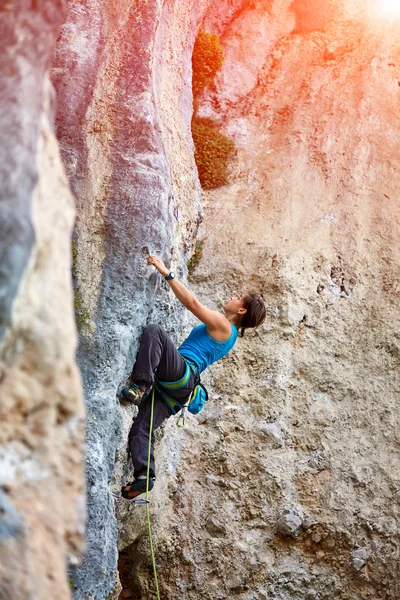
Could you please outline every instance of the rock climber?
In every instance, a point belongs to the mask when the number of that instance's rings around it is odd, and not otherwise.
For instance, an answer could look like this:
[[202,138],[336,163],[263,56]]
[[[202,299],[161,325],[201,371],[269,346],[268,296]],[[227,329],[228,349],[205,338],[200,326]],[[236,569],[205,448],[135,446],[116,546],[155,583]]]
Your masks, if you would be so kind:
[[[155,324],[148,325],[143,331],[135,363],[130,378],[129,387],[124,388],[121,393],[123,398],[139,406],[139,410],[129,433],[129,447],[134,469],[134,481],[122,486],[121,493],[124,498],[131,499],[146,491],[147,476],[148,448],[152,399],[150,388],[155,385],[150,465],[148,487],[149,491],[154,487],[155,469],[153,448],[154,442],[154,431],[169,417],[174,414],[189,400],[200,375],[209,365],[225,356],[233,347],[237,339],[239,330],[242,338],[246,329],[258,327],[265,320],[266,312],[264,303],[260,296],[252,293],[232,297],[223,307],[224,314],[206,307],[182,284],[160,259],[154,256],[148,256],[147,263],[154,266],[165,279],[180,302],[203,323],[194,328],[178,349],[162,327]],[[168,393],[163,393],[163,388],[156,383],[162,382],[168,386]]]

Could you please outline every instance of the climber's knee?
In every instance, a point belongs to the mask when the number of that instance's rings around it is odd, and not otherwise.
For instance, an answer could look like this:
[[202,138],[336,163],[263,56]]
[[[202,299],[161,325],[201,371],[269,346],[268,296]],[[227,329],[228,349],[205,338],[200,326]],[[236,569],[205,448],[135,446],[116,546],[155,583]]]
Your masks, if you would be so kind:
[[159,335],[160,333],[164,331],[163,327],[157,324],[150,324],[144,329],[143,334],[155,336]]

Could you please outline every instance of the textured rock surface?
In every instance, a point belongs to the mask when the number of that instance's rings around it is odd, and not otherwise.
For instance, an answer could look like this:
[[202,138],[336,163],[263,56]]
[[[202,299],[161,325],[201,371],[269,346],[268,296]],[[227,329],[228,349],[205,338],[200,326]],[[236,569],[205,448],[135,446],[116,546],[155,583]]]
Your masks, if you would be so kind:
[[[231,166],[231,185],[205,196],[205,219],[198,236],[206,239],[204,256],[194,276],[195,289],[204,302],[218,306],[220,299],[252,287],[265,295],[269,316],[263,329],[240,340],[234,353],[211,371],[212,402],[178,439],[179,461],[170,453],[169,468],[177,474],[168,489],[172,503],[169,511],[158,513],[157,544],[164,595],[171,598],[318,599],[396,599],[400,593],[398,580],[399,514],[398,414],[395,407],[399,391],[399,221],[398,200],[399,176],[399,24],[385,27],[360,4],[336,3],[328,19],[319,18],[307,29],[289,3],[257,2],[236,7],[235,16],[219,29],[224,37],[227,58],[215,90],[204,98],[201,113],[218,119],[235,141],[238,150]],[[145,544],[132,546],[132,553],[143,562],[135,576],[145,586]],[[178,436],[172,423],[159,451],[167,456]],[[254,27],[260,28],[258,53],[254,54]],[[216,19],[214,11],[206,18],[210,28]],[[264,25],[254,13],[264,11]]]
[[[231,185],[205,196],[206,219],[198,235],[205,240],[205,253],[191,284],[207,305],[217,307],[233,292],[251,288],[263,292],[269,308],[265,326],[239,342],[236,351],[206,375],[213,397],[205,411],[179,432],[172,419],[157,437],[158,477],[151,507],[162,597],[189,600],[239,597],[245,600],[397,599],[399,470],[394,458],[399,436],[394,404],[398,388],[399,349],[398,272],[399,65],[398,26],[382,28],[368,3],[258,0],[251,2],[235,1],[213,3],[204,23],[223,36],[226,59],[213,91],[202,98],[201,113],[218,119],[238,149],[231,165]],[[142,326],[150,321],[163,322],[176,341],[182,335],[183,312],[165,288],[143,264],[147,249],[162,256],[180,273],[198,218],[199,204],[190,137],[190,54],[196,25],[207,4],[110,2],[72,2],[60,38],[53,74],[59,98],[58,133],[69,178],[78,200],[74,272],[81,331],[79,358],[84,375],[88,410],[87,463],[90,518],[84,564],[74,575],[76,598],[105,599],[113,586],[117,556],[117,525],[109,489],[110,478],[116,490],[127,473],[125,442],[133,409],[119,406],[115,395],[129,372]],[[117,506],[122,597],[149,598],[154,594],[144,510],[123,504]]]
[[63,157],[73,190],[77,197],[78,215],[74,240],[75,260],[74,272],[81,334],[79,360],[83,373],[88,411],[87,434],[87,465],[89,518],[86,553],[82,566],[73,575],[77,598],[106,598],[114,584],[114,575],[117,565],[117,530],[109,484],[114,467],[116,449],[122,447],[121,464],[115,472],[127,477],[125,445],[127,432],[132,416],[130,407],[120,407],[116,394],[131,370],[141,329],[150,321],[164,322],[175,339],[180,331],[184,311],[171,296],[166,285],[144,264],[147,251],[160,255],[180,273],[199,218],[200,196],[196,175],[190,131],[191,107],[191,54],[197,21],[201,18],[204,3],[150,2],[140,5],[132,1],[109,2],[93,1],[86,3],[71,3],[67,19],[62,28],[52,74],[59,98],[57,125]]
[[42,2],[40,8],[25,2],[4,3],[0,10],[0,47],[1,130],[0,159],[0,371],[0,597],[5,600],[38,600],[49,598],[66,599],[71,596],[66,574],[67,563],[81,553],[85,518],[83,487],[83,410],[80,381],[75,362],[76,335],[73,315],[70,270],[70,238],[74,213],[72,198],[63,169],[51,123],[54,110],[54,93],[47,74],[59,26],[64,15],[63,2]]

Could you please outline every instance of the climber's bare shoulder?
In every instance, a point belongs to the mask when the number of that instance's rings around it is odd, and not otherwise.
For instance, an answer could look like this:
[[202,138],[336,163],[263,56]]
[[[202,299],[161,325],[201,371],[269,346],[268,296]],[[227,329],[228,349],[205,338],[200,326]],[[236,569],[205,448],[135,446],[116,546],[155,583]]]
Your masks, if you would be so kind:
[[195,298],[191,304],[187,308],[201,321],[206,325],[208,334],[218,341],[222,342],[228,340],[232,332],[232,328],[231,324],[226,317],[217,311],[212,310],[206,307]]

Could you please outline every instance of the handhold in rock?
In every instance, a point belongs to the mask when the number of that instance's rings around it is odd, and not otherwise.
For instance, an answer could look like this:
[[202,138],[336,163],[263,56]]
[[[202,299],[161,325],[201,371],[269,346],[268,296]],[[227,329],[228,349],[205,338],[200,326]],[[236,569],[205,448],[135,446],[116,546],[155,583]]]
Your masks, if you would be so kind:
[[352,551],[351,557],[353,568],[358,571],[365,565],[370,556],[368,551],[367,548],[363,547],[361,548],[357,548]]
[[291,508],[292,509],[285,509],[281,514],[279,519],[277,523],[277,530],[278,534],[287,537],[296,537],[299,532],[304,520],[304,518],[301,512],[295,509]]
[[206,529],[210,536],[214,538],[224,537],[226,534],[226,528],[224,524],[219,522],[215,519],[212,517],[207,521],[206,525]]
[[264,423],[260,425],[260,432],[268,438],[272,443],[278,447],[282,447],[284,444],[284,437],[281,428],[278,423],[274,422],[267,422],[269,423]]
[[147,259],[150,254],[150,249],[146,246],[142,246],[140,253],[137,254],[134,261],[134,269],[136,276],[140,277],[144,277],[147,272],[148,263],[147,265]]

